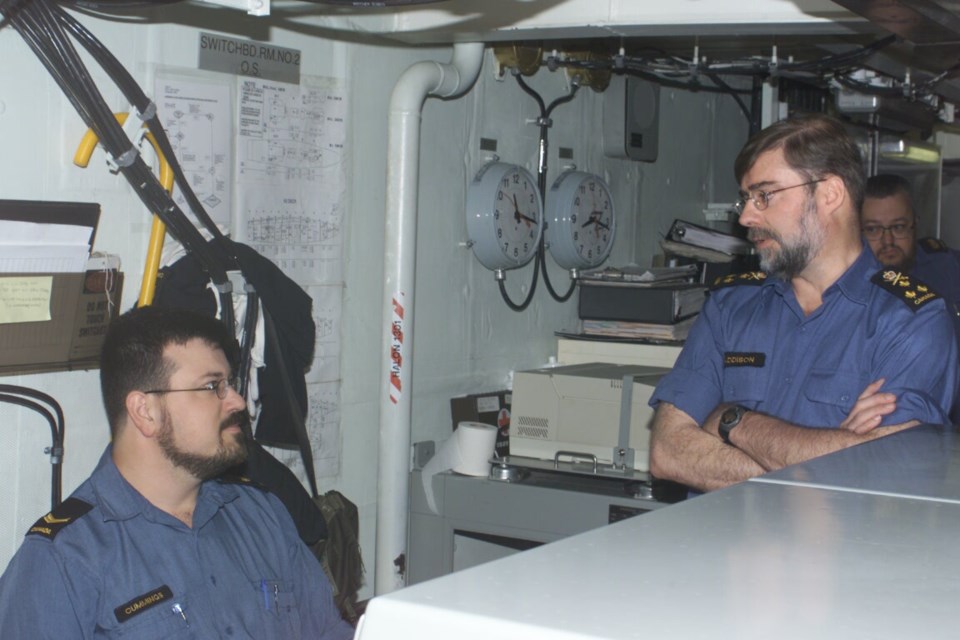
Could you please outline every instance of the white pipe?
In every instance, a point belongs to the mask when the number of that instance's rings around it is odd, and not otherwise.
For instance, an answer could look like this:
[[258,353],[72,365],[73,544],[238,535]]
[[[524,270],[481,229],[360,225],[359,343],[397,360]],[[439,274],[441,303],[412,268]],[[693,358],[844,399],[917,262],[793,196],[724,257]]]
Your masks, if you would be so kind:
[[404,575],[395,562],[406,553],[408,486],[411,444],[411,400],[416,240],[421,110],[427,96],[453,98],[469,90],[478,77],[482,64],[484,47],[482,43],[455,43],[451,62],[446,64],[430,61],[415,63],[404,72],[394,87],[389,108],[385,229],[383,309],[383,356],[379,427],[377,521],[375,570],[375,593],[379,595],[404,586]]

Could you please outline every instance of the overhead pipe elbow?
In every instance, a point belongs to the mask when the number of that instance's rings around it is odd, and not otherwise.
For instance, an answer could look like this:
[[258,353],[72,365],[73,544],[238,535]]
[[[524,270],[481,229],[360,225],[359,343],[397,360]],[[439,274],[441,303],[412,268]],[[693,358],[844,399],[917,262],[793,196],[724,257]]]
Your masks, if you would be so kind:
[[410,67],[402,74],[395,87],[391,97],[391,112],[419,112],[425,99],[430,96],[447,99],[459,96],[469,90],[479,76],[484,49],[483,43],[459,43],[454,45],[453,55],[449,63],[442,63],[434,61],[424,61],[416,63]]

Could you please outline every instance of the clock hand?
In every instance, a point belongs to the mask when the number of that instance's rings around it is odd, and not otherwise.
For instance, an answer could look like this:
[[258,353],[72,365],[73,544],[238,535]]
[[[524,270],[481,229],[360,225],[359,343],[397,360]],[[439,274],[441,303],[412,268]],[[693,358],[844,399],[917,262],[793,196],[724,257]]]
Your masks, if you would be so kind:
[[581,225],[581,228],[584,228],[591,224],[595,224],[606,227],[601,221],[602,212],[596,211],[590,212],[590,214],[586,222]]
[[528,216],[518,212],[518,216],[522,219],[527,222],[528,226],[532,224],[538,224],[536,220]]
[[516,222],[520,222],[522,217],[517,200],[515,192],[512,196],[515,211],[514,212],[514,218]]

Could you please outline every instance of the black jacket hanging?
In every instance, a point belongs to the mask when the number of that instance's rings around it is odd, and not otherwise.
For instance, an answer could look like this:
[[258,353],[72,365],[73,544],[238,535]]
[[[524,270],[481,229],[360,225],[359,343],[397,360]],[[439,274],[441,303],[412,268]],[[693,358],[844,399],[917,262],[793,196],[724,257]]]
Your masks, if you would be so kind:
[[[256,439],[268,445],[295,448],[300,446],[290,405],[286,398],[282,378],[288,378],[291,384],[290,390],[299,405],[302,419],[306,415],[308,404],[304,374],[314,357],[315,326],[312,315],[312,298],[273,263],[248,246],[231,242],[232,253],[238,258],[245,278],[256,290],[264,307],[274,320],[281,354],[277,354],[268,340],[264,353],[265,366],[258,372],[259,399],[261,406],[255,434]],[[154,304],[170,307],[190,309],[212,316],[216,314],[216,300],[207,285],[209,281],[198,260],[190,254],[160,271]],[[286,376],[279,375],[278,368],[285,366]]]

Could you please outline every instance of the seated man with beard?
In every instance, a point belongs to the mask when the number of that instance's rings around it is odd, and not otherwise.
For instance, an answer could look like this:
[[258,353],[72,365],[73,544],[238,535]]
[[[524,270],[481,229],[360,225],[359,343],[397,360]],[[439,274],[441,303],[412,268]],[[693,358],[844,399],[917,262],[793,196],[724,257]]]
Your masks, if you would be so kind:
[[246,457],[242,428],[247,417],[245,403],[232,386],[230,359],[235,343],[218,320],[182,311],[147,306],[124,314],[111,325],[101,355],[101,387],[112,439],[94,472],[67,500],[33,526],[0,581],[0,638],[143,638],[180,637],[248,639],[348,639],[354,632],[337,614],[325,573],[297,535],[289,513],[275,497],[240,480],[212,479]]
[[739,154],[734,168],[740,186],[739,219],[760,254],[762,272],[726,277],[710,295],[673,370],[663,378],[650,402],[657,407],[651,438],[650,469],[656,477],[677,481],[699,490],[710,490],[923,423],[945,424],[957,382],[957,346],[944,301],[923,284],[882,267],[860,237],[859,212],[864,196],[864,174],[858,148],[839,122],[825,115],[810,115],[780,121],[754,136]]

